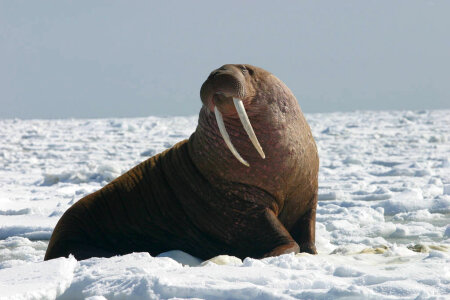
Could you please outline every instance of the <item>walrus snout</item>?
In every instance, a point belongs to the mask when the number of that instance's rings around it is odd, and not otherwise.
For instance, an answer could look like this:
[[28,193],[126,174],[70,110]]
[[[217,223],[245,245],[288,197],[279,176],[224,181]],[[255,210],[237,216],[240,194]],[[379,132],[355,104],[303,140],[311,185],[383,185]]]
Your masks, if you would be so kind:
[[203,103],[210,111],[214,111],[219,130],[227,146],[234,156],[243,164],[249,168],[249,163],[242,158],[233,145],[226,130],[222,114],[224,111],[237,113],[241,122],[253,145],[263,159],[265,158],[264,152],[255,134],[245,109],[243,101],[246,95],[245,91],[246,81],[244,74],[247,71],[245,65],[225,65],[213,71],[212,71],[202,86],[200,92],[201,99]]
[[[216,104],[214,101],[214,96],[218,94],[223,95],[230,100],[229,102],[230,104],[233,97],[241,99],[244,99],[246,95],[245,86],[245,78],[242,73],[238,68],[225,65],[220,68],[215,70],[211,72],[207,79],[203,84],[200,91],[200,96],[202,101],[204,105],[210,109],[210,111],[213,111]],[[225,102],[220,103],[225,106],[226,102]]]

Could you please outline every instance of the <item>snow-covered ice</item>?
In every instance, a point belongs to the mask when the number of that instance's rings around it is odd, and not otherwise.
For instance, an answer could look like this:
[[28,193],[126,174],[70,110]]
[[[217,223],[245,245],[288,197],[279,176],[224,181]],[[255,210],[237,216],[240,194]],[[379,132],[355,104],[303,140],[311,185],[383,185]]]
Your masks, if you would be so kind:
[[138,163],[189,136],[195,129],[198,117],[183,117],[118,119],[0,120],[0,299],[121,299],[125,298],[142,299],[194,298],[211,299],[337,299],[341,298],[398,299],[450,299],[450,111],[402,111],[311,114],[306,116],[316,139],[321,160],[316,240],[319,255],[293,254],[259,260],[220,256],[204,262],[183,252],[174,250],[153,258],[148,253],[136,253],[107,259],[95,258],[78,262],[72,257],[43,262],[43,257],[54,226],[66,209],[80,198],[94,191]]

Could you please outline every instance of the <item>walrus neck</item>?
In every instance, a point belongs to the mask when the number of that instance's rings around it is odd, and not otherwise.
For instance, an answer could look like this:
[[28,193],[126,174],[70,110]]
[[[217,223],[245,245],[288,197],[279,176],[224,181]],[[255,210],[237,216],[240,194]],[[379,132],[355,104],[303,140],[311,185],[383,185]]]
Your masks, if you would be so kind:
[[296,149],[301,143],[295,136],[287,132],[295,131],[304,120],[297,103],[294,103],[294,108],[288,113],[283,113],[277,108],[266,106],[267,111],[259,113],[259,117],[248,110],[249,118],[259,141],[266,155],[266,159],[262,159],[250,141],[237,115],[224,117],[225,126],[233,144],[237,150],[250,165],[248,167],[239,162],[228,149],[221,135],[214,115],[204,106],[200,112],[198,125],[196,130],[189,139],[189,151],[194,163],[201,173],[213,184],[218,186],[225,185],[229,182],[255,186],[264,190],[281,201],[286,196],[279,193],[287,191],[284,189],[280,189],[280,185],[287,185],[287,178],[291,168],[300,150]]

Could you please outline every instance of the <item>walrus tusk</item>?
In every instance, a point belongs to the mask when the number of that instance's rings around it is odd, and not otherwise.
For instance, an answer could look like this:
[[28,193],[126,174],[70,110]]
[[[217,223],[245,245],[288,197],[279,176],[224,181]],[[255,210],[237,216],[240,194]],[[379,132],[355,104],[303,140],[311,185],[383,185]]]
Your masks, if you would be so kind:
[[242,124],[252,143],[262,158],[265,159],[265,155],[261,146],[255,134],[248,117],[243,104],[242,100],[241,100],[237,98],[233,98],[233,100],[235,107],[237,111]]
[[248,167],[250,167],[249,166],[248,162],[243,159],[234,147],[226,130],[222,115],[218,109],[215,105],[214,110],[215,114],[217,123],[218,124],[219,130],[225,142],[229,149],[236,158],[243,164]]

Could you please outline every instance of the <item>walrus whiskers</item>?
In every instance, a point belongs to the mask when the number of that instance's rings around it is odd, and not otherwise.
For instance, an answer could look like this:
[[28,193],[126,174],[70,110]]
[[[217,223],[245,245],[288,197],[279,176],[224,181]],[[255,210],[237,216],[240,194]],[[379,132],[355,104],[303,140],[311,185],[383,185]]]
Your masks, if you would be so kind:
[[237,111],[242,124],[252,143],[262,158],[265,159],[265,155],[261,146],[255,134],[248,117],[243,104],[242,100],[237,98],[233,98],[233,100],[235,107]]
[[217,123],[218,124],[219,130],[225,142],[229,149],[236,158],[243,164],[248,167],[250,167],[249,166],[248,162],[243,159],[237,151],[233,145],[227,132],[225,126],[221,112],[218,109],[215,105],[214,110],[215,114]]

